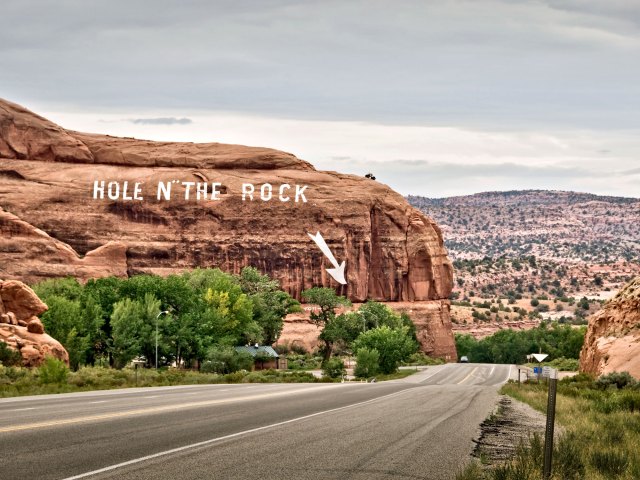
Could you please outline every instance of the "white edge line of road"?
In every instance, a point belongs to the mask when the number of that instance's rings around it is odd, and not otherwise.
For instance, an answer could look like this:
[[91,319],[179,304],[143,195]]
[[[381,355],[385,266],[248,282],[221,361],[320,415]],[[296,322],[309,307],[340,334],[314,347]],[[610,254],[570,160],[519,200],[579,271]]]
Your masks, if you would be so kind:
[[297,422],[318,416],[369,404],[381,400],[390,398],[407,392],[413,389],[408,388],[404,390],[361,402],[318,412],[284,421],[231,434],[187,445],[145,456],[109,466],[103,468],[62,479],[63,480],[75,480],[85,478],[149,460],[195,448],[242,436],[252,433],[269,429],[275,428],[280,426]]

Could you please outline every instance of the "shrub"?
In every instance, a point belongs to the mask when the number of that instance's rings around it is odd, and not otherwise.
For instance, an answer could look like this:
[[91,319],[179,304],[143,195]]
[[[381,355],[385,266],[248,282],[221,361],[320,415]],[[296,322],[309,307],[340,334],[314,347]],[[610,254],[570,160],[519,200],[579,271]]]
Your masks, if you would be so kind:
[[439,365],[445,363],[441,358],[434,358],[430,357],[422,352],[416,352],[411,354],[407,360],[402,363],[405,365]]
[[20,353],[10,348],[5,342],[0,340],[0,364],[7,366],[19,366],[22,362],[22,357]]
[[611,372],[610,374],[604,375],[597,379],[595,383],[597,387],[604,389],[614,385],[619,389],[629,386],[633,387],[636,383],[635,379],[631,376],[629,372]]
[[238,383],[242,382],[246,375],[246,373],[239,371],[238,371],[224,375],[224,379],[225,383]]
[[614,478],[625,473],[629,464],[629,459],[624,453],[613,449],[608,449],[604,450],[594,450],[590,456],[591,465],[607,478]]
[[396,329],[392,329],[387,326],[372,329],[365,332],[358,336],[353,346],[355,351],[365,348],[371,350],[376,349],[379,354],[379,363],[381,372],[387,374],[395,372],[399,364],[406,359],[417,350],[417,345],[409,336],[406,327]]
[[310,372],[289,372],[270,369],[268,370],[257,371],[247,374],[246,377],[241,381],[245,383],[313,383],[318,381]]
[[379,368],[379,352],[375,349],[370,350],[366,348],[362,348],[357,351],[357,363],[354,372],[354,376],[362,378],[374,377],[378,372]]
[[564,357],[560,357],[549,362],[546,362],[546,365],[557,369],[561,371],[577,371],[579,368],[579,359],[568,359]]
[[618,401],[619,405],[621,409],[633,413],[640,410],[640,392],[627,390],[619,394]]
[[61,383],[65,383],[69,374],[69,370],[65,363],[53,357],[47,357],[43,363],[38,369],[40,382],[44,384]]
[[339,378],[346,374],[344,363],[340,358],[336,358],[334,357],[324,362],[322,367],[323,375],[327,377],[332,379]]
[[287,355],[288,369],[291,370],[297,370],[316,369],[321,367],[322,357],[316,356],[312,356],[308,354],[302,355],[291,353]]
[[554,449],[554,472],[564,480],[581,480],[585,478],[586,467],[584,463],[580,445],[580,440],[576,434],[572,432],[565,435],[561,436],[557,444]]
[[211,348],[207,354],[207,360],[201,365],[201,370],[206,373],[214,373],[227,374],[243,370],[251,370],[255,359],[247,352],[239,352],[231,347],[217,346]]

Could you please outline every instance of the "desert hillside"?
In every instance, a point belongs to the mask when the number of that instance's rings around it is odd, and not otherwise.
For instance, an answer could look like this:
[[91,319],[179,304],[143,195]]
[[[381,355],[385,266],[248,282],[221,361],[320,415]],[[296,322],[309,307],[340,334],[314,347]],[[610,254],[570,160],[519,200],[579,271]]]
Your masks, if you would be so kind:
[[629,280],[640,273],[640,199],[602,196],[582,193],[555,191],[513,191],[509,192],[489,192],[466,196],[435,199],[413,196],[407,197],[410,203],[435,219],[442,228],[446,246],[455,266],[454,317],[465,332],[474,323],[474,333],[481,335],[503,327],[500,322],[518,321],[517,326],[528,328],[543,319],[557,320],[575,323],[586,323],[586,317],[600,308],[600,302],[612,297]]

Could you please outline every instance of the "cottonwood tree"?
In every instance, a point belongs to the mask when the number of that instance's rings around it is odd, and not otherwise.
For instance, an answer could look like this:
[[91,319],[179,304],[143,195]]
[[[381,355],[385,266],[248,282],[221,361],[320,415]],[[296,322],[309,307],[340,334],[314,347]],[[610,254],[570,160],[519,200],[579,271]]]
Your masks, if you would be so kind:
[[277,281],[271,279],[266,275],[261,274],[255,267],[244,267],[238,278],[243,292],[249,297],[253,304],[253,317],[262,331],[262,344],[271,345],[277,341],[282,331],[285,316],[290,313],[300,311],[299,303],[287,293],[281,290]]
[[336,319],[336,310],[339,306],[348,304],[350,302],[344,297],[338,296],[334,290],[330,288],[314,287],[302,292],[302,298],[309,303],[316,305],[320,309],[316,311],[312,310],[310,314],[310,319],[323,329],[319,338],[324,342],[324,362],[330,360],[336,338],[332,329],[332,324]]

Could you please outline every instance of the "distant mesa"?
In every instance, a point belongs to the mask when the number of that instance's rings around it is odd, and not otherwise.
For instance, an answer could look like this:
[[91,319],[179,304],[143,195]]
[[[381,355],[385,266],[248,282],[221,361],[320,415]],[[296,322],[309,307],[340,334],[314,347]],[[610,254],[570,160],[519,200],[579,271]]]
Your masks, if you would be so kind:
[[[456,355],[449,313],[453,274],[440,229],[431,218],[410,206],[402,196],[380,183],[359,176],[319,171],[295,155],[267,148],[211,143],[204,144],[150,141],[68,131],[18,105],[0,99],[0,276],[32,283],[48,278],[74,276],[80,280],[111,275],[126,276],[143,273],[165,275],[196,267],[217,267],[230,272],[239,272],[243,266],[251,265],[279,280],[283,288],[298,299],[303,290],[315,286],[330,286],[356,303],[370,299],[387,302],[420,302],[425,305],[414,310],[429,312],[424,318],[416,318],[424,352],[454,360]],[[169,202],[157,200],[153,186],[169,181],[220,184],[215,200],[200,201],[177,198]],[[243,184],[308,185],[305,202],[243,201]],[[91,190],[96,180],[141,183],[145,201],[92,199]],[[325,270],[333,267],[306,233],[320,231],[339,263],[346,261],[346,285],[337,284]]]
[[580,356],[580,370],[598,375],[605,374],[615,371],[627,371],[636,378],[640,380],[640,277],[637,277],[623,288],[614,298],[607,302],[601,310],[589,318],[589,324],[584,344]]

